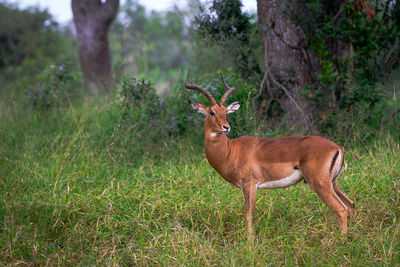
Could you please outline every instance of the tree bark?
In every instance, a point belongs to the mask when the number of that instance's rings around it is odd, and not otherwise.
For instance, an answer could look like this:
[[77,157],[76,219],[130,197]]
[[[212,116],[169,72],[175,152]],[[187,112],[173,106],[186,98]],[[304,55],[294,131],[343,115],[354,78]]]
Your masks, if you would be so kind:
[[291,21],[288,12],[290,0],[257,0],[257,11],[259,27],[263,45],[265,70],[267,79],[266,84],[270,94],[274,95],[284,109],[288,112],[289,118],[301,124],[308,124],[312,118],[312,111],[305,99],[301,97],[299,93],[302,88],[311,85],[312,81],[313,66],[309,55],[303,47],[305,40],[305,33]]
[[91,94],[97,94],[99,91],[105,93],[110,89],[112,80],[111,67],[111,58],[109,49],[108,30],[117,13],[119,4],[119,0],[72,0],[71,3],[78,40],[78,49],[81,69],[83,76],[83,86]]

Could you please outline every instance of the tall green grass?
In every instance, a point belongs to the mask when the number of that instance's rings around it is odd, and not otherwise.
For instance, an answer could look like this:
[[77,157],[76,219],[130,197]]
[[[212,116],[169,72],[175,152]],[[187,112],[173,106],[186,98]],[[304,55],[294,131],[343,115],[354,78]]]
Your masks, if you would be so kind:
[[0,107],[0,260],[3,265],[32,264],[47,265],[269,265],[396,266],[400,265],[400,151],[398,140],[383,132],[377,139],[364,141],[361,134],[349,139],[344,145],[347,168],[338,178],[339,187],[356,203],[355,218],[351,221],[347,239],[340,236],[335,214],[303,183],[284,189],[259,191],[256,209],[255,220],[257,238],[253,244],[246,240],[242,193],[222,179],[207,163],[202,147],[193,138],[201,135],[202,128],[191,129],[187,137],[172,138],[147,143],[128,131],[124,131],[119,124],[121,116],[117,106],[112,101],[91,99],[78,106],[73,106],[49,113],[33,112],[9,103]]

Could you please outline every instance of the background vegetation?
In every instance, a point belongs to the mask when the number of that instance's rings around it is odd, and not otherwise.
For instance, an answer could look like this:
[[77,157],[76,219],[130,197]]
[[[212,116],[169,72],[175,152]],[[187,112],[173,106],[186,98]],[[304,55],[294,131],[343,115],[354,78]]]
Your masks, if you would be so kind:
[[[315,1],[298,2],[304,12],[316,12],[313,23],[304,26],[305,18],[286,13],[308,30],[308,47],[315,55],[320,65],[314,84],[300,93],[312,105],[315,118],[309,125],[297,124],[282,103],[282,92],[261,86],[265,69],[261,58],[263,49],[255,14],[242,13],[239,1],[227,1],[230,5],[217,1],[201,7],[194,1],[184,10],[177,7],[166,12],[149,12],[135,1],[125,1],[110,29],[110,44],[113,63],[113,88],[106,96],[87,96],[83,90],[75,39],[71,25],[59,26],[47,12],[36,8],[23,9],[1,2],[0,25],[0,232],[0,262],[4,265],[32,264],[49,265],[244,265],[400,265],[400,117],[399,106],[400,73],[397,67],[399,56],[397,28],[393,21],[382,22],[380,12],[398,11],[398,5],[382,6],[382,2],[370,3],[377,16],[373,18],[359,15],[347,5],[333,25],[334,15],[324,14],[323,2]],[[192,71],[191,80],[207,88],[217,99],[224,92],[219,76],[222,72],[228,83],[237,88],[230,101],[244,101],[244,106],[228,118],[232,128],[231,138],[246,135],[270,137],[307,134],[324,135],[344,147],[346,166],[338,181],[342,189],[356,204],[355,218],[351,222],[347,239],[340,237],[335,216],[304,183],[285,189],[261,191],[258,198],[255,219],[257,239],[253,244],[246,241],[242,193],[221,179],[206,161],[203,149],[203,118],[191,110],[187,99],[207,104],[206,97],[183,88],[183,81],[189,67]],[[353,39],[353,61],[332,53],[333,40]],[[332,91],[336,102],[332,107]]]

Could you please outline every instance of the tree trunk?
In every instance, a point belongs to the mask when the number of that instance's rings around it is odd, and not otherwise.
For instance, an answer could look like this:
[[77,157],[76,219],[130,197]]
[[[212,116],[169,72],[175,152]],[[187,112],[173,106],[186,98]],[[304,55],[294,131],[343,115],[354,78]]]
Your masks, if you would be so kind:
[[304,125],[308,125],[312,117],[312,111],[305,99],[300,96],[300,90],[306,86],[312,85],[312,78],[313,68],[310,56],[302,46],[305,41],[305,33],[289,19],[290,0],[257,0],[257,7],[258,21],[263,44],[266,85],[271,94],[279,101],[281,105],[288,113],[290,119]]
[[111,71],[111,58],[109,49],[108,34],[108,30],[117,13],[119,4],[119,0],[109,0],[105,1],[99,0],[72,0],[71,4],[73,13],[75,26],[77,31],[78,43],[78,49],[81,69],[83,76],[83,83],[84,87],[91,94],[96,94],[99,92],[107,92],[111,85],[112,78]]

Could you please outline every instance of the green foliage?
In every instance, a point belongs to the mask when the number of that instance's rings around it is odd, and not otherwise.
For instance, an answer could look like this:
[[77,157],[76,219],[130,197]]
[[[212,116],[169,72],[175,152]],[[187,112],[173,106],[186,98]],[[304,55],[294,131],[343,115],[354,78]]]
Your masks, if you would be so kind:
[[[49,42],[53,37],[48,34],[52,32],[55,26],[55,22],[51,20],[50,15],[45,11],[41,11],[36,9],[19,11],[2,3],[0,5],[0,15],[2,19],[0,23],[0,47],[1,45],[0,69],[2,69],[9,65],[19,65],[27,58],[36,58],[41,51],[33,49],[28,49],[28,47],[43,46]],[[34,36],[38,34],[41,36]]]
[[[348,110],[349,112],[370,110],[364,117],[364,122],[372,126],[377,127],[383,115],[375,106],[383,101],[384,92],[380,90],[378,83],[384,81],[385,75],[389,74],[398,64],[400,55],[397,46],[400,29],[395,17],[396,7],[389,8],[390,1],[377,1],[370,10],[365,8],[356,8],[356,4],[352,1],[341,4],[334,4],[329,1],[302,1],[298,4],[300,11],[292,14],[293,18],[306,32],[308,43],[308,49],[313,52],[319,63],[319,71],[317,75],[317,83],[312,87],[305,88],[305,95],[312,99],[319,110],[324,110],[324,114],[333,115],[339,110]],[[323,125],[334,126],[323,121]],[[325,107],[329,107],[328,113]]]
[[[166,96],[159,96],[153,87],[151,82],[143,79],[129,78],[123,78],[119,87],[118,95],[121,112],[121,126],[120,131],[124,131],[129,136],[140,136],[140,140],[137,140],[138,144],[150,142],[156,143],[168,137],[179,138],[189,135],[197,137],[195,143],[202,143],[203,133],[204,116],[193,111],[187,101],[190,100],[207,106],[210,105],[207,99],[202,93],[184,88],[183,84],[179,83],[174,86]],[[261,123],[255,119],[250,99],[253,97],[256,91],[241,77],[230,69],[225,69],[223,72],[227,83],[236,88],[235,92],[231,95],[226,104],[236,101],[242,101],[242,106],[238,111],[229,115],[229,121],[232,129],[231,138],[235,138],[243,135],[256,134],[267,136],[271,133],[266,129],[267,125]],[[205,88],[219,101],[220,97],[225,93],[226,89],[223,84],[219,75],[211,75],[197,78],[193,72],[189,80]]]
[[183,134],[189,125],[189,121],[188,104],[186,99],[182,99],[176,96],[160,97],[153,87],[151,82],[143,79],[129,78],[122,78],[119,92],[119,99],[121,110],[121,130],[130,132],[130,134],[141,136],[142,140],[139,142],[158,142],[167,137],[172,136],[178,136]]
[[210,35],[217,41],[228,39],[235,39],[242,43],[247,43],[252,29],[250,20],[251,18],[248,14],[242,13],[241,9],[242,5],[241,1],[237,0],[227,1],[217,0],[213,1],[208,11],[201,7],[201,12],[196,18],[195,22],[201,35]]
[[[400,4],[387,1],[377,1],[369,10],[364,7],[356,7],[355,1],[289,1],[283,16],[288,16],[304,31],[306,38],[305,42],[300,42],[299,47],[305,54],[309,64],[314,68],[315,74],[313,82],[301,92],[310,102],[314,107],[314,113],[319,119],[318,129],[322,132],[329,130],[335,125],[327,121],[336,121],[334,114],[346,112],[350,113],[368,110],[363,122],[373,127],[379,127],[380,121],[384,116],[383,111],[380,107],[386,92],[381,91],[378,84],[383,82],[387,77],[398,65],[399,59],[398,38],[400,31],[397,15]],[[195,20],[195,26],[202,39],[215,48],[228,51],[226,57],[235,58],[232,68],[251,83],[258,87],[262,76],[257,60],[252,60],[260,55],[261,42],[252,42],[252,30],[256,25],[248,14],[242,13],[240,9],[241,5],[240,1],[212,1],[208,8],[203,7]],[[271,105],[268,114],[276,114],[280,113],[277,107]]]
[[195,18],[194,24],[200,36],[210,45],[221,45],[228,55],[234,58],[235,65],[235,69],[240,72],[242,76],[247,78],[259,75],[261,71],[258,59],[257,52],[260,52],[261,43],[255,39],[259,37],[254,35],[254,29],[257,24],[253,22],[255,17],[241,11],[242,4],[240,0],[232,0],[226,1],[218,0],[214,0],[209,8],[201,7],[200,12]]
[[129,0],[125,2],[121,9],[120,14],[114,22],[111,28],[111,40],[113,55],[113,60],[116,67],[115,71],[117,79],[125,74],[133,74],[146,73],[158,69],[164,72],[184,66],[188,61],[188,45],[186,41],[188,38],[188,30],[184,22],[183,14],[177,8],[164,13],[158,12],[147,12],[145,8],[136,1]]
[[[203,116],[194,112],[188,103],[188,99],[208,105],[207,100],[202,94],[183,88],[185,72],[171,68],[183,68],[188,61],[193,63],[191,81],[204,87],[219,100],[225,91],[219,76],[212,71],[221,67],[212,65],[225,56],[217,49],[204,47],[194,36],[188,43],[182,33],[190,30],[178,22],[170,22],[169,29],[163,28],[165,16],[158,14],[150,15],[136,8],[131,19],[136,18],[130,29],[137,26],[138,31],[131,40],[140,44],[136,53],[126,52],[134,43],[114,41],[114,52],[120,52],[128,66],[138,66],[136,78],[123,77],[114,96],[106,98],[73,98],[75,93],[79,96],[80,78],[71,65],[56,63],[62,58],[70,58],[71,49],[58,55],[51,52],[50,45],[58,43],[49,41],[49,56],[44,52],[24,59],[21,64],[4,66],[1,74],[10,73],[15,76],[2,76],[0,106],[0,263],[7,266],[24,263],[34,265],[67,265],[78,262],[83,265],[269,265],[395,265],[400,262],[399,193],[399,126],[398,81],[379,91],[381,100],[375,103],[373,111],[367,100],[346,106],[348,110],[333,112],[327,119],[324,133],[345,148],[347,168],[338,180],[341,187],[356,203],[356,216],[351,222],[347,241],[339,237],[335,216],[304,183],[286,189],[263,191],[259,194],[255,219],[257,239],[253,245],[246,241],[242,194],[219,177],[206,161],[203,149]],[[233,132],[229,136],[255,135],[269,137],[302,134],[283,124],[272,128],[270,122],[255,120],[250,100],[257,91],[235,68],[221,70],[228,84],[237,88],[227,102],[242,101],[243,105],[238,111],[227,116]],[[322,94],[335,80],[348,79],[328,52],[331,44],[322,38],[322,42],[311,42],[321,60],[322,70],[319,75]],[[176,84],[167,84],[165,92],[154,86],[160,77],[178,80]],[[198,42],[197,53],[186,53],[191,42]],[[19,97],[9,93],[28,89],[27,96]],[[171,63],[179,52],[184,59],[175,65]],[[168,32],[157,40],[158,30]],[[173,44],[178,36],[182,36],[182,43]],[[170,21],[176,20],[175,13],[169,13]],[[196,57],[206,62],[196,66]],[[369,113],[385,115],[372,118]],[[351,83],[354,88],[363,82]],[[22,71],[29,66],[30,71]]]
[[121,80],[121,84],[119,92],[120,97],[120,101],[122,109],[122,117],[123,123],[135,123],[133,124],[141,123],[145,124],[150,128],[156,129],[157,122],[160,122],[159,116],[161,115],[162,105],[160,105],[160,100],[150,82],[143,79],[142,80],[138,80],[134,78],[124,78]]
[[[189,137],[178,141],[171,137],[163,139],[162,145],[149,142],[135,146],[141,136],[133,135],[128,136],[118,127],[121,110],[107,99],[89,99],[78,105],[66,107],[63,112],[47,114],[21,108],[10,103],[11,109],[1,99],[0,129],[0,261],[2,265],[30,264],[34,265],[67,265],[78,263],[82,265],[243,265],[247,266],[282,265],[349,265],[366,266],[377,265],[396,266],[400,261],[400,241],[399,209],[400,201],[398,176],[400,165],[399,143],[386,134],[366,144],[362,129],[355,138],[347,138],[343,143],[347,167],[338,179],[339,187],[356,202],[355,217],[349,224],[349,233],[347,239],[340,237],[336,216],[303,182],[285,189],[259,190],[255,216],[256,241],[252,244],[246,240],[242,193],[221,179],[206,161],[203,149],[196,141],[198,128],[191,129]],[[234,92],[232,101],[242,97],[242,92]],[[226,75],[230,85],[234,84],[235,76]]]
[[47,112],[55,108],[64,107],[69,105],[74,101],[76,101],[78,96],[81,96],[80,83],[81,85],[81,78],[80,74],[71,72],[69,66],[61,65],[57,66],[51,65],[46,69],[44,70],[39,79],[40,80],[37,85],[29,87],[26,91],[27,95],[27,102],[29,106],[40,111]]
[[76,62],[76,52],[71,47],[72,41],[65,37],[57,24],[52,18],[48,12],[35,8],[30,8],[21,10],[9,4],[4,3],[0,3],[0,81],[5,82],[10,82],[18,78],[35,76],[51,64],[63,64],[67,61],[71,63]]

